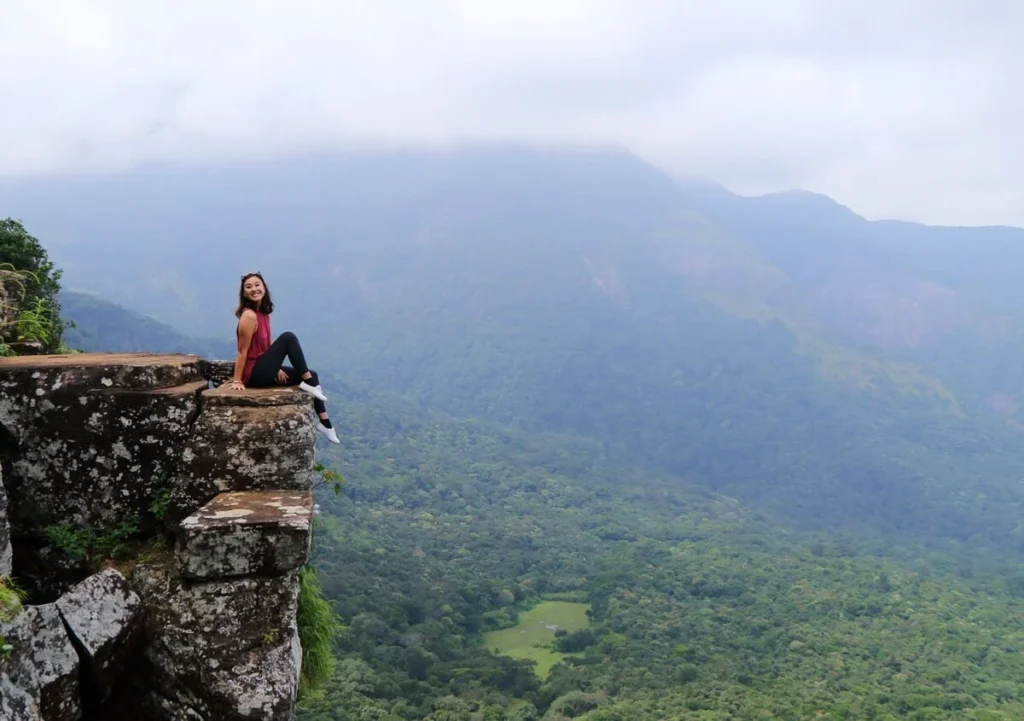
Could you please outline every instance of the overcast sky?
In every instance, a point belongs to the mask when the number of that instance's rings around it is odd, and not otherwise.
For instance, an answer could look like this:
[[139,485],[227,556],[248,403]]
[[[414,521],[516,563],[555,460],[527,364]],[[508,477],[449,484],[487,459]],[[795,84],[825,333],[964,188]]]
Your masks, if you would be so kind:
[[118,168],[145,161],[232,158],[321,147],[513,138],[617,143],[675,172],[707,175],[744,194],[799,187],[827,193],[868,217],[896,217],[939,223],[1024,223],[1024,0],[474,0],[50,0],[39,2],[0,0],[0,173],[9,174]]

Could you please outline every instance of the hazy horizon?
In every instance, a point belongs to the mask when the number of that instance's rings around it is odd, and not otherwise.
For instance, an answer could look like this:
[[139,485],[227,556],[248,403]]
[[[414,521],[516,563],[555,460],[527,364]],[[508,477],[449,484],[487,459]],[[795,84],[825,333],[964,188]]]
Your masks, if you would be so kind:
[[1024,230],[1024,217],[1020,223],[981,222],[973,223],[941,223],[894,215],[871,215],[840,197],[833,196],[818,189],[805,187],[789,187],[746,193],[706,174],[674,170],[621,145],[601,144],[484,141],[475,143],[363,145],[356,147],[337,147],[311,151],[261,155],[224,159],[200,159],[151,161],[125,168],[83,168],[34,172],[12,177],[0,174],[0,185],[20,180],[37,183],[58,182],[92,177],[99,178],[123,177],[135,173],[157,172],[182,173],[226,170],[236,172],[248,167],[258,173],[269,164],[314,161],[328,168],[336,159],[357,157],[378,158],[398,155],[415,156],[450,156],[459,154],[486,153],[497,150],[526,153],[540,151],[572,153],[579,152],[626,154],[650,166],[686,187],[705,185],[719,189],[736,196],[749,199],[785,195],[806,195],[822,197],[869,221],[889,221],[913,223],[933,227],[961,227],[970,228],[1003,227]]
[[1024,22],[1024,6],[1003,2],[986,4],[984,15],[965,3],[870,2],[839,6],[791,0],[769,6],[744,0],[702,3],[557,0],[483,3],[441,0],[422,6],[385,2],[268,4],[157,2],[142,6],[115,0],[84,5],[68,2],[42,7],[14,3],[0,9],[0,86],[6,101],[0,124],[0,175],[9,179],[56,172],[125,170],[149,163],[223,162],[312,152],[389,147],[443,147],[477,142],[576,143],[620,146],[671,172],[705,176],[744,196],[799,188],[827,195],[870,219],[895,218],[932,224],[1024,226],[1024,148],[1014,123],[1020,103],[1013,81],[1024,64],[1012,30]]

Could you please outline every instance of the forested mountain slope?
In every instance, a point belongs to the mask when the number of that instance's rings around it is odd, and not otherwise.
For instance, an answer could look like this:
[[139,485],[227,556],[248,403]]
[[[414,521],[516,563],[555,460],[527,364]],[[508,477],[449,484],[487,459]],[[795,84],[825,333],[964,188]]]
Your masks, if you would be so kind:
[[[624,463],[596,440],[577,436],[528,433],[512,427],[426,412],[416,402],[333,378],[324,379],[343,445],[319,457],[346,477],[341,496],[319,491],[321,514],[313,552],[318,574],[347,627],[339,646],[337,672],[322,694],[302,701],[301,721],[409,720],[436,721],[659,721],[666,718],[695,718],[709,721],[820,718],[1005,720],[1024,715],[1024,693],[1020,691],[1024,570],[1018,560],[947,544],[936,550],[928,534],[898,543],[861,532],[801,531],[757,505],[722,496],[667,473]],[[554,599],[585,604],[589,626],[551,642],[569,652],[546,674],[493,649],[485,633],[519,623],[537,603]],[[156,322],[96,299],[71,298],[63,307],[89,320],[97,348],[135,337],[141,344],[171,341],[173,333]],[[203,345],[182,337],[186,347]]]
[[453,416],[483,418],[536,432],[573,434],[598,441],[609,458],[693,481],[785,514],[796,524],[821,528],[859,528],[1018,551],[1022,541],[1020,468],[1024,466],[1018,426],[1020,311],[994,258],[1023,235],[1008,229],[951,230],[866,221],[827,199],[802,193],[743,199],[712,186],[681,183],[625,153],[492,148],[452,152],[346,156],[191,169],[151,169],[101,178],[43,179],[0,187],[0,200],[50,246],[70,288],[95,291],[189,332],[231,339],[237,278],[244,270],[263,269],[279,304],[274,328],[297,330],[320,368],[375,389],[402,394]]
[[98,297],[72,291],[62,291],[59,296],[63,319],[74,323],[65,333],[65,340],[68,347],[87,352],[130,352],[191,353],[212,359],[232,358],[233,344],[224,339],[202,339],[187,335],[166,324]]

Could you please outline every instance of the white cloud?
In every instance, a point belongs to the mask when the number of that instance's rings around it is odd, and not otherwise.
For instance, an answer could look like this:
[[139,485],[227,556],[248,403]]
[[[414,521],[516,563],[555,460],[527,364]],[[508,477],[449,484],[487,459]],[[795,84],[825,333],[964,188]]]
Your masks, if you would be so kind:
[[742,193],[802,187],[828,193],[870,217],[895,216],[935,222],[1024,224],[1024,145],[1017,124],[1022,106],[1017,81],[1024,67],[1024,51],[1016,37],[1024,24],[1024,5],[1008,0],[860,0],[486,0],[343,0],[325,1],[68,0],[0,5],[0,145],[0,172],[11,174],[126,167],[144,161],[225,158],[379,142],[451,142],[463,139],[510,138],[611,142],[628,146],[666,168],[709,176]]

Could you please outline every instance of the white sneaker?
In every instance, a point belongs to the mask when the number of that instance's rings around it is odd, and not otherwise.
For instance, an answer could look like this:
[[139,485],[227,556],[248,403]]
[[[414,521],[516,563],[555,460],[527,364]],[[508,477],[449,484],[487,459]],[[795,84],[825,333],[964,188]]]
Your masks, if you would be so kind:
[[326,402],[327,399],[320,385],[312,386],[302,380],[298,386],[300,390],[312,395],[322,401]]
[[335,429],[326,427],[318,420],[316,424],[316,430],[322,434],[335,444],[340,444],[340,441],[337,436]]

